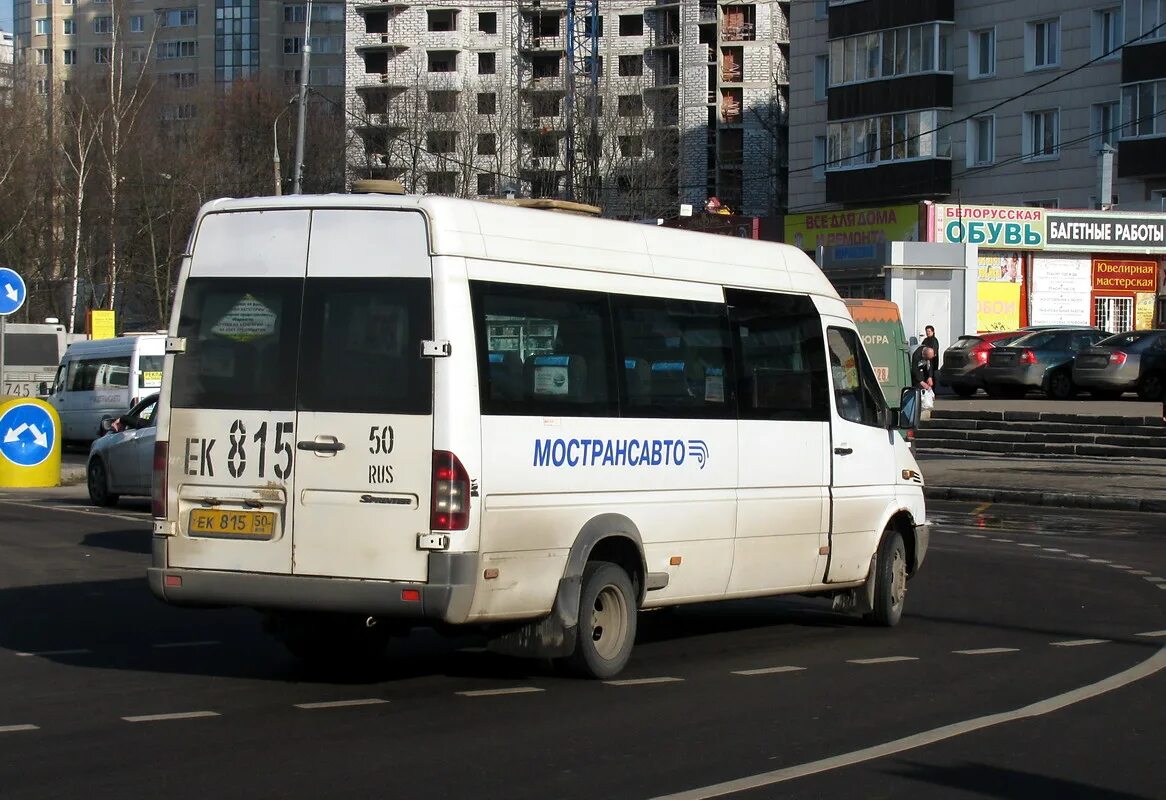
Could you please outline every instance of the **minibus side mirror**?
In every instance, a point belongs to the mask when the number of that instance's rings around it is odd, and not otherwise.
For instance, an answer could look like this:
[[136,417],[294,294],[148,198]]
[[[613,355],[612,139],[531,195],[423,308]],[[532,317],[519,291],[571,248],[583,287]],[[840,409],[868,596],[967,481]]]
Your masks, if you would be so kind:
[[922,393],[920,389],[907,387],[902,390],[900,398],[900,406],[897,413],[896,428],[903,430],[912,430],[917,429],[920,419],[922,404]]

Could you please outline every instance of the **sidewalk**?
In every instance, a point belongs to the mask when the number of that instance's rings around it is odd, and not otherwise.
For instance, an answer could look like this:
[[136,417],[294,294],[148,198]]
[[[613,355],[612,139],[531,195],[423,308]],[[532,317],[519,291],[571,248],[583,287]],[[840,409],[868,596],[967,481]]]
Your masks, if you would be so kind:
[[1166,513],[1166,464],[1159,459],[1068,458],[1062,459],[1009,457],[1005,458],[973,455],[929,455],[919,454],[919,461],[926,485],[925,496],[930,499],[993,502],[1055,507],[1107,509]]

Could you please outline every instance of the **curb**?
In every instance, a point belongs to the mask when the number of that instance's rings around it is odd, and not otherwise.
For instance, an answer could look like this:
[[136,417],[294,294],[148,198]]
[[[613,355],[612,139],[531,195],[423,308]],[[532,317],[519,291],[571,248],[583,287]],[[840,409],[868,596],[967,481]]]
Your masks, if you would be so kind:
[[1042,490],[1002,489],[990,487],[958,487],[924,486],[924,498],[935,500],[969,501],[1050,507],[1132,511],[1151,513],[1166,513],[1166,499],[1151,499],[1128,496],[1101,495],[1073,492],[1058,492]]

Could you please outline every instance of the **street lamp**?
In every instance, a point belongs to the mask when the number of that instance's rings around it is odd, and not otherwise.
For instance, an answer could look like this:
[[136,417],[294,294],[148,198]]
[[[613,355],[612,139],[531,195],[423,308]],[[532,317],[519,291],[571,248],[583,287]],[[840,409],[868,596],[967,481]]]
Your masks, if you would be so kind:
[[281,161],[278,146],[278,133],[277,126],[279,121],[282,117],[292,106],[297,101],[297,96],[292,96],[288,101],[284,108],[279,112],[273,121],[272,125],[273,131],[273,165],[275,188],[275,196],[282,196]]
[[190,181],[183,178],[177,178],[170,173],[160,172],[159,171],[158,176],[165,180],[173,182],[178,182],[184,184],[194,190],[197,197],[199,206],[203,206],[203,196],[200,188]]

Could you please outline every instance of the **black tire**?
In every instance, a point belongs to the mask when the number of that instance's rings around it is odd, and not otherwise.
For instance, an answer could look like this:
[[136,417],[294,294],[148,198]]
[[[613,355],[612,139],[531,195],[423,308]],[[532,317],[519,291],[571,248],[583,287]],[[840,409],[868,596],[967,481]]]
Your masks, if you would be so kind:
[[1076,387],[1073,383],[1071,376],[1067,370],[1061,369],[1051,374],[1046,381],[1045,393],[1049,398],[1057,400],[1066,400],[1072,398],[1076,393]]
[[1089,393],[1091,397],[1097,400],[1118,400],[1122,396],[1123,392],[1119,390],[1112,390],[1090,389]]
[[272,613],[265,619],[265,628],[295,657],[311,670],[331,673],[360,671],[374,664],[384,656],[390,637],[386,628],[380,625],[369,627],[365,624],[365,617],[351,615],[320,613]]
[[973,385],[959,384],[952,384],[951,387],[955,394],[962,398],[969,398],[976,394],[977,387]]
[[896,530],[888,528],[879,547],[875,570],[874,603],[873,610],[864,615],[864,620],[874,625],[885,627],[894,627],[900,620],[905,602],[907,587],[907,570],[906,551],[901,534]]
[[579,621],[576,630],[576,641],[574,653],[566,659],[566,667],[574,675],[587,678],[608,679],[619,673],[629,660],[635,640],[637,625],[637,598],[631,579],[623,568],[610,562],[592,561],[585,566],[581,585]]
[[1164,388],[1163,375],[1156,373],[1150,373],[1141,379],[1137,387],[1137,394],[1140,400],[1155,402],[1163,400]]
[[99,458],[95,458],[90,461],[87,470],[87,486],[90,499],[94,505],[105,507],[115,506],[118,502],[119,495],[110,491],[108,485],[108,477],[103,461]]

